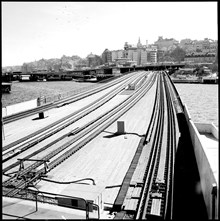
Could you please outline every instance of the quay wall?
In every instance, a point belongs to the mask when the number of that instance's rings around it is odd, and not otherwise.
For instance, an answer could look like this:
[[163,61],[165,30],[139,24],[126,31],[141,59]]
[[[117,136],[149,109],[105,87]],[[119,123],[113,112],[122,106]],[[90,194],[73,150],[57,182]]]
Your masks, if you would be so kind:
[[184,79],[172,78],[170,79],[174,82],[172,83],[182,83],[197,84],[216,84],[218,83],[218,79],[217,78],[213,79],[215,78],[208,78],[204,79],[206,78],[198,79]]
[[[212,219],[213,209],[212,201],[212,197],[213,185],[217,185],[217,182],[215,178],[208,159],[203,148],[199,133],[193,121],[192,121],[186,106],[184,106],[184,110],[191,138],[191,139],[193,146],[197,164],[199,171],[200,178],[201,184],[201,191],[202,191],[207,210],[209,220],[210,219]],[[218,216],[218,202],[219,200],[217,195],[217,202],[215,206],[215,218],[219,217]]]
[[37,106],[37,99],[33,99],[33,100],[28,101],[15,104],[7,106],[2,108],[2,117],[3,117],[17,113],[31,109],[36,108]]
[[175,79],[171,78],[174,84],[175,83],[193,83],[191,84],[199,83],[203,83],[199,80],[195,80],[185,79]]

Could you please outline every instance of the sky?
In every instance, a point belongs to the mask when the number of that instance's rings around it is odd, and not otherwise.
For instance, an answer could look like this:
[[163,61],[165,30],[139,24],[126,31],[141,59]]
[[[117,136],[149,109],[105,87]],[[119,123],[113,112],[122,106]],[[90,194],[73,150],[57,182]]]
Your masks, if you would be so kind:
[[212,2],[209,1],[205,2],[1,2],[2,14],[2,67],[17,65],[21,65],[26,62],[33,62],[41,59],[60,58],[64,55],[69,56],[77,55],[84,59],[91,53],[95,54],[100,56],[106,48],[110,50],[114,50],[123,49],[125,42],[136,45],[140,36],[141,43],[145,45],[147,39],[149,44],[153,44],[161,35],[164,38],[173,38],[179,41],[186,38],[194,40],[202,40],[206,37],[217,41],[217,2]]

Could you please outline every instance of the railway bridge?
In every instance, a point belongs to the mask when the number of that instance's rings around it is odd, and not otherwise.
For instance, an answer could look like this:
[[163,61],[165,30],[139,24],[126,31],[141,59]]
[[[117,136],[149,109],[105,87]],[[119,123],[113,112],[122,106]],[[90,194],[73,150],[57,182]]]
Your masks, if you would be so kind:
[[21,80],[22,81],[35,81],[46,80],[50,81],[59,80],[69,80],[81,78],[84,76],[93,76],[97,77],[98,80],[102,80],[102,79],[111,77],[119,74],[123,74],[132,71],[137,71],[141,70],[150,71],[165,70],[169,70],[170,73],[172,73],[176,70],[185,66],[184,64],[174,63],[159,63],[153,64],[154,63],[142,66],[138,66],[116,67],[111,67],[93,68],[89,68],[85,70],[59,71],[58,72],[52,71],[39,71],[28,72],[16,71],[11,73],[7,73],[2,76],[3,81]]
[[[203,162],[198,161],[202,153],[201,147],[195,137],[198,132],[190,118],[189,114],[169,76],[166,71],[156,71],[136,69],[103,84],[97,84],[93,87],[54,102],[46,103],[35,108],[5,117],[2,122],[4,134],[2,152],[2,168],[3,218],[54,219],[60,218],[71,219],[141,219],[218,218],[218,186],[215,168],[208,166],[210,161],[203,156]],[[215,139],[211,138],[215,145],[219,141],[214,129]]]

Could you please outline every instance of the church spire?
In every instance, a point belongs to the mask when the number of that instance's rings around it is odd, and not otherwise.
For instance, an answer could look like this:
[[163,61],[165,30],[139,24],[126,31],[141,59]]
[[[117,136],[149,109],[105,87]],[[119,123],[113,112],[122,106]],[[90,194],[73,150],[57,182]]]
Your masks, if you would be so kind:
[[140,41],[140,36],[138,42],[137,47],[141,47],[142,45]]

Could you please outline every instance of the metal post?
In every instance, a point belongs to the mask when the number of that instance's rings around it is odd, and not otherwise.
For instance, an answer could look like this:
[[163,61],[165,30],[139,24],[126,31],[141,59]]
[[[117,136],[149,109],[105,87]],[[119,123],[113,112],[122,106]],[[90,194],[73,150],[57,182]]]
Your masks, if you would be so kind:
[[38,211],[37,198],[38,193],[36,191],[36,211]]
[[86,219],[89,219],[89,206],[87,201],[86,204]]
[[[19,171],[20,171],[25,168],[24,167],[23,159],[20,160],[20,164]],[[18,160],[19,160],[19,159],[18,158]]]
[[44,161],[45,175],[47,172],[48,167],[46,161]]
[[2,124],[2,134],[4,141],[5,139],[4,126],[3,119],[4,118],[1,118]]
[[215,203],[217,195],[217,186],[215,182],[212,186],[212,193],[211,191],[212,197],[212,219],[215,219],[215,213],[216,207]]

